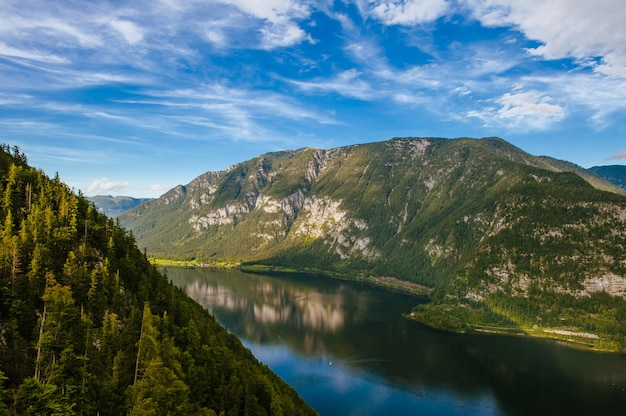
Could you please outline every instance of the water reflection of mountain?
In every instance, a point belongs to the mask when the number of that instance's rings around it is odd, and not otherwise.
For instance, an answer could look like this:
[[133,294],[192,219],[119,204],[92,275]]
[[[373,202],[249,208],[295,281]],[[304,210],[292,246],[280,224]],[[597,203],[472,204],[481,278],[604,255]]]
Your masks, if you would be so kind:
[[[287,343],[293,349],[305,355],[316,354],[336,354],[342,350],[342,343],[337,341],[337,334],[341,332],[358,333],[371,322],[381,322],[392,316],[397,319],[400,313],[409,310],[413,302],[405,302],[401,309],[391,313],[372,309],[372,304],[378,302],[366,291],[345,290],[345,283],[322,278],[312,282],[306,278],[301,280],[293,280],[267,276],[247,275],[242,273],[225,271],[201,273],[202,278],[188,279],[188,273],[172,268],[169,272],[179,285],[185,286],[188,295],[209,309],[227,328],[253,342]],[[354,351],[347,352],[349,357],[354,355]],[[368,341],[360,340],[355,345]],[[348,319],[350,328],[346,329]]]
[[292,279],[227,272],[195,272],[191,275],[177,274],[177,284],[187,285],[187,294],[213,311],[219,321],[233,332],[255,344],[285,345],[296,354],[305,357],[331,357],[335,367],[346,366],[383,379],[393,385],[423,393],[425,397],[435,395],[453,395],[459,400],[474,401],[494,396],[498,402],[499,414],[626,414],[626,357],[590,353],[563,348],[550,341],[494,336],[477,336],[450,334],[428,330],[398,318],[399,314],[408,310],[417,300],[375,289],[324,279],[311,281],[298,276]]
[[[188,295],[215,312],[221,310],[230,312],[247,313],[252,321],[268,325],[273,324],[287,324],[291,327],[313,330],[317,332],[335,332],[344,327],[345,321],[344,307],[345,303],[342,294],[322,294],[304,290],[295,286],[286,287],[278,292],[275,286],[266,282],[256,282],[250,287],[245,288],[245,292],[238,292],[231,286],[222,285],[218,283],[199,280],[195,280],[185,285]],[[352,319],[358,319],[357,315]]]

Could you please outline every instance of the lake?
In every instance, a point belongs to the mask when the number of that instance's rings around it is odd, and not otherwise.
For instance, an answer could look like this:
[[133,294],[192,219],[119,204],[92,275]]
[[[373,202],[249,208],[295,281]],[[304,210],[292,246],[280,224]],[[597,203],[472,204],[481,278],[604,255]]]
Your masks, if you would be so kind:
[[550,340],[490,335],[451,334],[433,330],[401,318],[421,299],[364,284],[321,277],[297,275],[272,276],[203,269],[168,268],[167,273],[176,286],[185,287],[188,295],[207,308],[223,326],[239,337],[255,356],[294,388],[321,415],[626,415],[626,355],[595,353],[568,348]]

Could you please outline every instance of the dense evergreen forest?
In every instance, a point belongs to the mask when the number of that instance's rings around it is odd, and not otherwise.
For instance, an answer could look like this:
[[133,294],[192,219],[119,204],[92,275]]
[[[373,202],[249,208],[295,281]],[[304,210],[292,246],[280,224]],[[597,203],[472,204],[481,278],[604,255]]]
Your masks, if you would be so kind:
[[2,146],[0,153],[0,373],[0,415],[176,415],[203,414],[248,415],[315,414],[294,391],[255,358],[238,340],[219,325],[210,314],[170,283],[167,277],[148,262],[145,255],[137,248],[133,235],[121,228],[111,219],[99,213],[83,196],[75,194],[57,177],[50,179],[41,171],[28,166],[26,156],[16,147]]

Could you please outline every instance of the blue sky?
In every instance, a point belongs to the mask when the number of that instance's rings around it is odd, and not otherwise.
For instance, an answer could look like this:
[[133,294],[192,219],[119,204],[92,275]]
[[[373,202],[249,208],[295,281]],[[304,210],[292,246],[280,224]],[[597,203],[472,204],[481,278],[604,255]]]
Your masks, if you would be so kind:
[[21,147],[31,163],[51,176],[58,172],[62,180],[87,195],[103,194],[154,197],[207,171],[218,170],[270,151],[308,147],[329,148],[405,136],[432,137],[501,137],[528,152],[568,160],[585,167],[626,163],[626,9],[620,0],[402,0],[390,1],[366,0],[306,1],[292,0],[156,0],[79,2],[66,0],[3,0],[0,4],[0,141]]

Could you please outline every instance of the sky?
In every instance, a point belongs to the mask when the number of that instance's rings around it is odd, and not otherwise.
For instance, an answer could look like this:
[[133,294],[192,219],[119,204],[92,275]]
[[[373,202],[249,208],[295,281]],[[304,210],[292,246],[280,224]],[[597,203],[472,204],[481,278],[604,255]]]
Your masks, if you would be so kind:
[[386,140],[395,137],[500,137],[530,153],[564,159],[585,167],[626,163],[626,5],[623,0],[314,0],[135,0],[131,2],[116,0],[1,0],[0,5],[0,141],[26,152],[30,164],[88,196],[101,194],[157,197],[178,184],[186,184],[204,172],[221,170],[267,152],[307,147],[326,148]]

